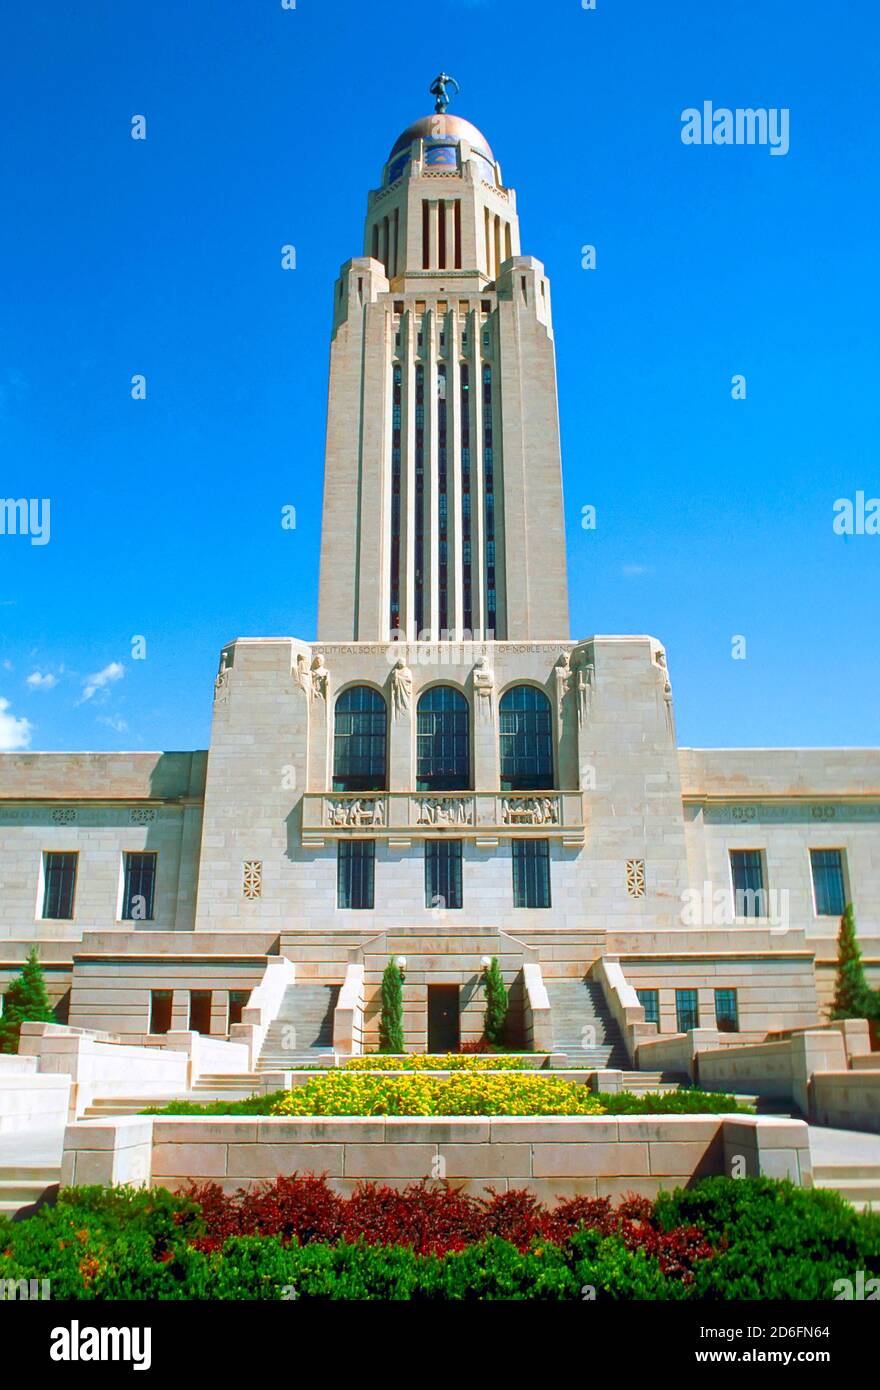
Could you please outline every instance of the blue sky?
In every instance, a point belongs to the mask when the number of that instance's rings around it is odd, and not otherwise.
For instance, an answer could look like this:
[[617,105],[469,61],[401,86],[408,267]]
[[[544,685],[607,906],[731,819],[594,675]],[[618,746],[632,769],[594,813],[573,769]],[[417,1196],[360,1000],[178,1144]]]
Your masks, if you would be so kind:
[[[877,111],[880,22],[875,5],[783,0],[663,5],[642,0],[558,0],[540,7],[518,0],[301,0],[289,11],[276,0],[45,1],[6,12],[0,49],[3,304],[0,343],[0,496],[51,498],[51,543],[0,535],[0,747],[96,749],[206,747],[219,646],[236,635],[314,635],[331,291],[340,263],[360,252],[366,198],[399,131],[431,108],[426,86],[442,66],[462,83],[455,109],[483,129],[518,196],[524,251],[544,261],[553,282],[574,634],[650,632],[666,642],[684,745],[878,744],[880,536],[834,534],[834,500],[878,493]],[[781,158],[760,147],[684,147],[680,113],[707,100],[718,106],[789,108],[792,148]],[[147,376],[147,400],[130,399],[132,374]],[[297,271],[281,270],[280,247],[296,245]],[[147,140],[130,139],[132,115],[147,116]],[[597,246],[597,269],[581,269],[582,245]],[[746,376],[747,400],[731,400],[731,377]],[[283,505],[296,506],[296,531],[279,526]],[[580,527],[585,505],[597,507],[597,530]],[[746,659],[731,659],[735,637],[746,637]],[[143,636],[146,659],[132,659],[132,638]]]

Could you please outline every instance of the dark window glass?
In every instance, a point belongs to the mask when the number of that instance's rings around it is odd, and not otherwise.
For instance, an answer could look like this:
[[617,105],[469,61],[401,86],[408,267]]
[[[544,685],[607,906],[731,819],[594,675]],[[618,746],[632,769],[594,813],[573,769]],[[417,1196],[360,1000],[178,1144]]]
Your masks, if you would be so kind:
[[127,852],[124,857],[124,886],[122,912],[122,920],[152,920],[154,916],[154,900],[157,858],[157,854],[153,852]]
[[637,993],[638,999],[644,1010],[646,1023],[655,1023],[659,1028],[660,1017],[659,1012],[659,992],[655,989],[639,989]]
[[246,1006],[249,998],[249,991],[236,991],[234,990],[229,992],[229,1026],[240,1023],[242,1019],[243,1010]]
[[381,694],[369,687],[359,686],[345,691],[337,698],[335,709],[333,790],[343,792],[386,790],[387,733],[387,714],[385,701]]
[[513,840],[512,846],[514,908],[551,908],[549,853],[549,842],[545,840]]
[[78,856],[76,852],[46,852],[44,858],[44,879],[43,918],[65,920],[73,919]]
[[729,989],[715,989],[715,1008],[716,1024],[719,1031],[724,1032],[739,1032],[738,1019],[737,990]]
[[810,854],[816,910],[817,915],[840,917],[845,910],[846,904],[842,851],[831,849],[829,850],[811,850]]
[[153,1034],[164,1034],[170,1032],[172,1017],[172,990],[152,990],[151,995],[151,1002],[149,1032]]
[[338,908],[368,910],[374,907],[374,882],[375,842],[371,840],[351,840],[338,843],[337,874],[337,904]]
[[461,693],[451,687],[439,686],[429,690],[419,699],[417,715],[417,790],[423,791],[466,790],[470,788],[469,711],[468,702]]
[[767,915],[764,886],[763,859],[762,852],[757,850],[732,850],[730,853],[733,879],[735,912],[737,917],[762,917]]
[[461,909],[463,904],[462,891],[462,840],[426,840],[425,845],[425,904],[427,908]]
[[545,694],[533,687],[519,686],[507,691],[500,701],[500,765],[502,790],[517,790],[550,789],[554,786],[551,705]]
[[212,991],[194,990],[190,992],[190,1030],[202,1034],[210,1034],[211,1026]]
[[692,989],[677,989],[676,993],[676,1012],[677,1028],[679,1032],[686,1032],[699,1027],[699,1012],[697,991]]

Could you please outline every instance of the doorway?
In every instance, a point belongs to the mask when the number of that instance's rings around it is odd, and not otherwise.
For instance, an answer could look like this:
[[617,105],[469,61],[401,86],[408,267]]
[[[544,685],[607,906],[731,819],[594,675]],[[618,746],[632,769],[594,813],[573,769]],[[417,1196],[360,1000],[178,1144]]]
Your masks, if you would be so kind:
[[459,989],[458,985],[428,985],[428,1053],[445,1053],[458,1051],[460,1042],[460,1010]]

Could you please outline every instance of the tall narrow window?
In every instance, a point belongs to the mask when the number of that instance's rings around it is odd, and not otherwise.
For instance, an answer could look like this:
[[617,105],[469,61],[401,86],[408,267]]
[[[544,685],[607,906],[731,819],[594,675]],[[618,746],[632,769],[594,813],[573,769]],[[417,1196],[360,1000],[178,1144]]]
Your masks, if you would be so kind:
[[374,882],[375,842],[370,840],[339,841],[337,863],[337,907],[341,909],[362,910],[372,910],[374,906]]
[[150,1010],[149,1033],[155,1035],[163,1035],[171,1031],[173,995],[171,990],[152,990],[150,1000]]
[[426,792],[470,789],[469,707],[465,697],[452,687],[439,686],[429,689],[419,700],[417,714],[417,790]]
[[425,610],[424,597],[425,562],[425,413],[424,366],[420,363],[416,368],[415,449],[415,517],[414,566],[416,639],[420,641],[424,628]]
[[391,498],[390,595],[390,628],[392,633],[400,628],[400,561],[401,539],[401,428],[402,406],[402,368],[400,362],[393,365],[392,386],[392,465]]
[[387,743],[387,710],[385,700],[379,692],[369,687],[357,686],[344,691],[336,701],[334,724],[334,756],[333,789],[338,792],[381,791],[386,789]]
[[488,640],[496,639],[497,603],[495,540],[494,457],[493,428],[493,387],[491,366],[483,364],[484,472],[486,571],[486,619],[484,636]]
[[696,989],[677,989],[675,993],[676,1003],[676,1019],[678,1032],[686,1032],[699,1027],[699,1016],[698,995]]
[[440,640],[445,640],[449,625],[448,520],[448,471],[447,428],[448,422],[447,399],[447,369],[445,364],[439,364],[437,386],[438,432],[437,484],[438,492],[438,615],[439,633],[435,635]]
[[422,204],[422,211],[423,269],[430,269],[430,204],[428,200],[424,200]]
[[45,852],[44,857],[44,888],[42,917],[47,919],[72,920],[74,913],[75,893],[78,857],[77,852]]
[[153,852],[126,852],[124,856],[124,875],[122,913],[122,920],[152,920],[154,916],[154,901],[157,859],[157,854]]
[[461,200],[457,199],[454,204],[454,234],[455,240],[454,267],[461,270],[462,264],[462,231]]
[[242,1017],[244,1009],[247,1005],[249,997],[249,991],[241,991],[231,990],[229,994],[228,1023],[230,1028],[234,1025],[242,1022]]
[[836,849],[810,850],[810,856],[816,915],[837,917],[841,917],[846,907],[846,898],[842,851]]
[[191,1031],[206,1035],[211,1033],[212,990],[191,990],[190,995],[190,1013],[189,1026]]
[[730,855],[734,896],[735,915],[747,919],[767,916],[763,861],[763,853],[759,850],[731,850]]
[[659,1027],[660,1020],[659,1009],[659,993],[656,988],[637,989],[637,997],[644,1010],[646,1023],[653,1023]]
[[514,908],[542,909],[551,907],[549,851],[549,842],[545,840],[513,840],[512,845],[513,885]]
[[461,909],[463,900],[462,889],[462,840],[425,840],[425,907],[430,908]]
[[473,632],[473,620],[471,530],[471,436],[470,413],[470,370],[468,365],[463,363],[460,369],[461,466],[462,508],[462,541],[463,625],[466,635]]
[[438,211],[438,268],[447,269],[447,242],[446,211],[447,205],[444,200],[440,200],[437,205]]
[[719,1032],[739,1032],[737,994],[736,989],[723,988],[714,990],[716,1023]]
[[499,706],[501,788],[505,791],[551,789],[554,784],[554,766],[552,742],[552,716],[550,702],[543,692],[531,686],[517,686],[504,693]]

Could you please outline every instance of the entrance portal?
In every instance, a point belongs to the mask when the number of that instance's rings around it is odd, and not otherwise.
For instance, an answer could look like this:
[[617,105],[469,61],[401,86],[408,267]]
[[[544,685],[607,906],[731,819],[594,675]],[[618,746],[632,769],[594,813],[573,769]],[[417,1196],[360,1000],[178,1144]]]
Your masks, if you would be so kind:
[[444,1053],[457,1051],[460,1043],[460,1012],[459,989],[458,985],[428,985],[428,1017],[427,1040],[429,1053]]

